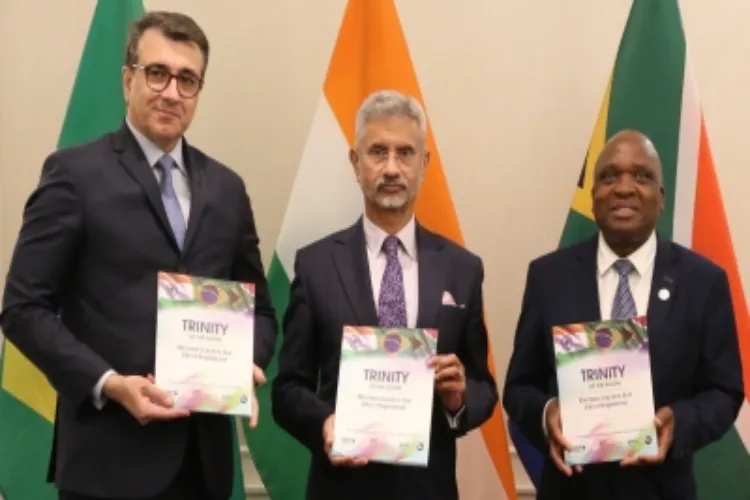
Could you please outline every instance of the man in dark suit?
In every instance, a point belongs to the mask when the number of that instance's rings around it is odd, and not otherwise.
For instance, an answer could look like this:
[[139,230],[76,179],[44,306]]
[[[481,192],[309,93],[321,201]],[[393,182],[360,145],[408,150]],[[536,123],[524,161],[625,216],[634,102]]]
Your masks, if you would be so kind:
[[[419,103],[414,98],[390,91],[380,91],[367,98],[358,112],[356,146],[349,155],[364,195],[365,215],[353,225],[300,249],[296,257],[290,302],[284,321],[284,340],[279,359],[279,373],[273,384],[273,414],[276,422],[312,452],[307,491],[307,499],[445,500],[458,498],[456,478],[456,439],[489,419],[498,400],[495,382],[488,368],[488,339],[483,317],[482,285],[483,267],[479,257],[421,226],[414,218],[413,205],[429,157],[426,148],[426,118]],[[437,328],[439,332],[438,355],[430,361],[436,369],[429,461],[427,468],[368,463],[367,458],[331,456],[343,325]]]
[[243,180],[236,173],[186,143],[182,136],[193,118],[208,61],[209,44],[202,30],[188,17],[177,13],[149,12],[131,28],[123,72],[128,115],[121,129],[86,144],[56,152],[46,158],[38,187],[29,198],[7,278],[2,315],[3,332],[47,377],[59,394],[48,480],[56,482],[62,499],[74,500],[115,498],[226,499],[231,495],[233,473],[232,418],[175,409],[169,395],[153,384],[158,271],[251,282],[257,285],[255,361],[256,382],[262,382],[262,371],[272,355],[277,329],[264,275],[253,216]]
[[[660,159],[650,139],[635,131],[625,130],[611,138],[598,159],[594,173],[593,212],[601,233],[592,239],[536,259],[530,264],[513,351],[506,378],[503,402],[510,419],[519,425],[526,438],[547,455],[538,493],[538,500],[598,500],[602,499],[643,500],[697,500],[692,464],[692,454],[726,434],[735,420],[744,397],[737,334],[727,275],[721,268],[687,248],[660,238],[654,230],[665,200]],[[656,425],[659,445],[658,455],[572,468],[562,460],[563,449],[570,449],[560,413],[551,329],[556,325],[646,314],[648,323]]]

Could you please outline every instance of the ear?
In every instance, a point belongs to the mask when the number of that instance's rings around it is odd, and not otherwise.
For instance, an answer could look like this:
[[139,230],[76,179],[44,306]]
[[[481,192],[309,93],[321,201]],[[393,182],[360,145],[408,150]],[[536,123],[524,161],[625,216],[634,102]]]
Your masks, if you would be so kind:
[[350,148],[349,153],[349,160],[355,172],[356,173],[358,161],[359,160],[358,153],[355,148]]
[[663,211],[665,207],[666,199],[666,192],[663,186],[660,186],[660,192],[661,198],[660,211]]
[[430,151],[426,151],[425,153],[424,160],[424,167],[426,168],[429,164],[429,163],[431,156]]
[[123,86],[124,98],[126,103],[128,102],[131,89],[133,81],[133,73],[131,69],[123,65],[122,71],[123,79]]

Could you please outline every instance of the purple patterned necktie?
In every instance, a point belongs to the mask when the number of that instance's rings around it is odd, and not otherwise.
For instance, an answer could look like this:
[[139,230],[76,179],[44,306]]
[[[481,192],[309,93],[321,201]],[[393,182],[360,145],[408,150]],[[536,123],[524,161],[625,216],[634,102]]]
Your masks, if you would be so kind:
[[406,308],[402,269],[398,259],[398,247],[399,241],[397,237],[388,235],[383,244],[387,259],[386,267],[383,276],[379,298],[379,325],[385,327],[398,327],[407,328],[407,323]]

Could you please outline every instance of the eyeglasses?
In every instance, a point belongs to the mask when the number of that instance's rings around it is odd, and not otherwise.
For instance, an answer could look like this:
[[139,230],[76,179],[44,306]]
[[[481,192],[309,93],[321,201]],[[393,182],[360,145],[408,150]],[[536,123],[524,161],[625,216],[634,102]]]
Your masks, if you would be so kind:
[[[395,158],[398,163],[408,166],[414,166],[419,156],[414,148],[410,147],[400,147],[395,149]],[[381,166],[389,160],[391,154],[387,148],[376,145],[372,147],[365,152],[371,163],[375,165]]]
[[172,73],[166,66],[162,64],[155,63],[146,65],[138,64],[130,65],[134,68],[143,70],[146,78],[146,82],[150,89],[156,92],[163,92],[171,83],[172,79],[176,79],[178,94],[184,98],[192,98],[200,91],[203,85],[203,79],[190,70],[183,70],[176,74]]

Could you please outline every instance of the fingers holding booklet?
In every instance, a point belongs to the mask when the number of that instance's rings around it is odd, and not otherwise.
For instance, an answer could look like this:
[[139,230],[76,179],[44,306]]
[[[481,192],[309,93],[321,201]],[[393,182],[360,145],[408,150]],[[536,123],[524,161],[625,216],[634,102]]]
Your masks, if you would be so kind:
[[331,462],[334,466],[359,467],[366,465],[368,463],[368,459],[364,457],[359,457],[347,456],[339,454],[334,454],[332,449],[334,440],[334,423],[335,415],[331,415],[325,420],[323,427],[323,435],[325,451],[328,455]]

